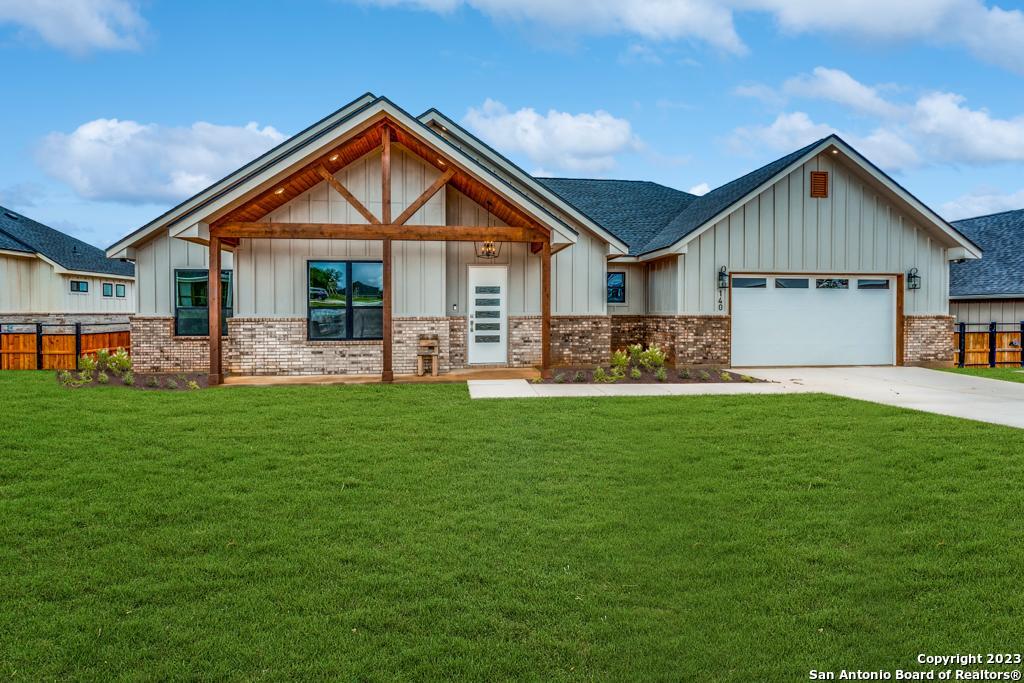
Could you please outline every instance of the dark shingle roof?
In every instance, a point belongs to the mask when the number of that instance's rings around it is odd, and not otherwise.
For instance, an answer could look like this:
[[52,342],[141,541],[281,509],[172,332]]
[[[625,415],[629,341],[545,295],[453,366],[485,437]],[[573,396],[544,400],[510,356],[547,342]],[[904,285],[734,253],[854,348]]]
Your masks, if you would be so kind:
[[952,224],[984,251],[981,259],[951,264],[950,275],[950,295],[955,297],[974,296],[998,296],[1017,297],[1024,296],[1024,250],[1021,246],[1024,235],[1024,209],[956,221]]
[[0,206],[0,244],[7,243],[21,245],[17,250],[41,254],[69,270],[101,273],[124,276],[134,276],[134,265],[107,258],[102,250],[10,210]]
[[557,178],[536,178],[540,183],[571,204],[595,222],[629,245],[631,254],[639,253],[644,244],[674,216],[681,213],[697,196],[648,181]]
[[668,247],[676,242],[740,200],[829,138],[823,138],[709,192],[698,198],[666,224],[664,228],[652,236],[640,253],[647,253]]

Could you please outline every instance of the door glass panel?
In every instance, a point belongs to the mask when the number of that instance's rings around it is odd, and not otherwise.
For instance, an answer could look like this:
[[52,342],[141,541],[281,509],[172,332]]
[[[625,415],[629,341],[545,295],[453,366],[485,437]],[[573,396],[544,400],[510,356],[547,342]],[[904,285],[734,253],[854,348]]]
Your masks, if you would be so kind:
[[500,286],[479,286],[475,287],[475,294],[500,294]]
[[829,279],[816,279],[816,289],[848,289],[849,280],[842,278],[831,278]]
[[804,278],[775,278],[775,287],[778,288],[801,289],[808,289],[808,279]]
[[495,298],[491,298],[483,299],[477,298],[474,303],[478,306],[500,306],[500,299]]
[[477,331],[496,331],[500,330],[500,323],[477,323],[475,327]]
[[733,288],[766,288],[766,278],[734,277],[732,281]]
[[477,311],[475,315],[479,318],[493,318],[495,319],[500,318],[500,311]]
[[880,289],[882,290],[889,289],[889,279],[859,279],[857,282],[858,289]]
[[478,343],[496,343],[500,342],[500,335],[476,335],[474,340]]

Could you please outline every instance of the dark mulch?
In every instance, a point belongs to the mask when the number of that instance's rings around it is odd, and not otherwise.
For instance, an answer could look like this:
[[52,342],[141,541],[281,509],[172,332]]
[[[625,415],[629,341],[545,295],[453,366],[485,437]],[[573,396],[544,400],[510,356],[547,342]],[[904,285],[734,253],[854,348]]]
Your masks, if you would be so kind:
[[114,386],[130,389],[166,391],[190,391],[189,382],[195,382],[199,387],[204,389],[208,387],[207,377],[206,373],[134,373],[132,386],[124,384],[123,378],[107,371],[108,380],[105,384],[100,382],[98,378],[99,372],[93,373],[92,381],[83,383],[79,372],[71,371],[71,382],[67,383],[62,382],[60,371],[56,375],[58,383],[69,389],[81,389],[100,386]]
[[[740,382],[759,382],[763,381],[748,376],[714,367],[701,366],[703,367],[665,367],[666,375],[664,382],[658,380],[656,373],[642,370],[640,378],[634,379],[628,370],[625,377],[615,380],[615,384],[642,384],[675,383],[686,384]],[[596,368],[587,367],[555,368],[553,378],[542,383],[595,383],[593,379]],[[604,367],[605,374],[610,374],[610,368]]]

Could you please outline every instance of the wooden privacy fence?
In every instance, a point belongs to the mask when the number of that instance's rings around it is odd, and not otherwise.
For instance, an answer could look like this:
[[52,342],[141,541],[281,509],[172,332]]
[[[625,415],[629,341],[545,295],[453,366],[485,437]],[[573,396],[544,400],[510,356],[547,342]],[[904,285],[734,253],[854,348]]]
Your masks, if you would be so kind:
[[1022,354],[1022,340],[1024,340],[1024,323],[991,323],[958,323],[953,336],[955,364],[960,367],[975,367],[1024,366],[1024,354]]
[[20,324],[16,323],[0,323],[0,370],[77,369],[78,358],[83,355],[92,355],[103,348],[113,353],[119,347],[131,352],[131,338],[127,323]]

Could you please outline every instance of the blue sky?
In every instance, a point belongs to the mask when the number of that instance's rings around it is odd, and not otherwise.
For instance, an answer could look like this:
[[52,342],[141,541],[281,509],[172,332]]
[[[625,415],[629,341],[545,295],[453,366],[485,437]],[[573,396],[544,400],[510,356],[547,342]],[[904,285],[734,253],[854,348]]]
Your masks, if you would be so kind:
[[162,0],[0,0],[0,64],[5,75],[0,120],[0,203],[104,247],[222,175],[366,91],[384,94],[414,114],[435,106],[479,134],[532,173],[648,179],[685,190],[717,186],[835,129],[918,196],[951,219],[1024,206],[1024,15],[1018,5],[977,0],[835,0],[826,14],[812,0],[299,0],[292,2],[194,2]]

